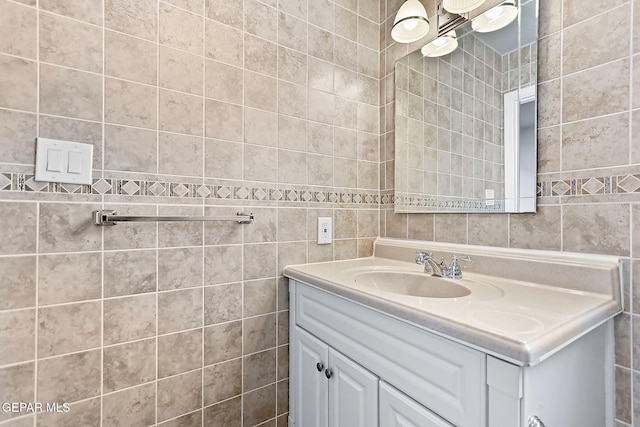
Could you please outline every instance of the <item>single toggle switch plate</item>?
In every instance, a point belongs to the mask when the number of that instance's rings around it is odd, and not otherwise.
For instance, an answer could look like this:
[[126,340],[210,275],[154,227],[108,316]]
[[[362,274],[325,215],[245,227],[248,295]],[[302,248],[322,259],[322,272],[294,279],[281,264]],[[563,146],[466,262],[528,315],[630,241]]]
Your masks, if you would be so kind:
[[318,235],[317,244],[330,244],[332,241],[332,217],[318,217]]
[[37,138],[36,151],[36,165],[35,180],[40,181],[92,185],[92,167],[93,145],[67,141],[42,138]]

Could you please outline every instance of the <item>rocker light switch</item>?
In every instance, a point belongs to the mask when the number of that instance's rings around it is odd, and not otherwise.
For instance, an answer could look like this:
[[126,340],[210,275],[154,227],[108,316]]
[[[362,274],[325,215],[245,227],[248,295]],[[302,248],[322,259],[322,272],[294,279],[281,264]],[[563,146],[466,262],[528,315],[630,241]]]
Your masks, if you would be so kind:
[[63,162],[63,153],[61,150],[53,149],[48,149],[47,152],[47,168],[46,168],[48,172],[62,172]]
[[90,185],[92,182],[92,165],[93,145],[67,141],[42,138],[37,138],[36,153],[36,165],[35,180],[40,181]]
[[81,174],[82,170],[82,152],[70,151],[68,158],[68,173],[75,174]]

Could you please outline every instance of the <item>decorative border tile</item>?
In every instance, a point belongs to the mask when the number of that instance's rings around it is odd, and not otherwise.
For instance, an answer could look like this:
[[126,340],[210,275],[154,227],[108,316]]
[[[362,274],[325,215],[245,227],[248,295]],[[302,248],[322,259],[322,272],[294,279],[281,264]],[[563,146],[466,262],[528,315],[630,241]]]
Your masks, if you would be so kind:
[[108,178],[95,178],[91,186],[85,185],[61,184],[35,181],[33,175],[18,173],[0,173],[0,191],[75,194],[141,196],[179,198],[192,198],[245,201],[266,201],[277,202],[340,203],[376,206],[380,204],[381,197],[377,190],[366,191],[362,190],[352,191],[333,191],[293,188],[273,188],[273,184],[269,186],[225,185],[213,185],[173,182],[135,180]]
[[567,196],[587,196],[600,195],[623,194],[640,194],[640,174],[630,174],[628,175],[618,175],[599,177],[593,177],[550,181],[537,182],[537,197]]

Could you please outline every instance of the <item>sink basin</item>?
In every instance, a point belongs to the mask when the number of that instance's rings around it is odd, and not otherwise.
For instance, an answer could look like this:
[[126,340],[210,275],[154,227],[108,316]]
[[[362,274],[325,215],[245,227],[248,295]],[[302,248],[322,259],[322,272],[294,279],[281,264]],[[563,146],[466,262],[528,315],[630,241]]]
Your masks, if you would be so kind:
[[424,273],[414,273],[394,271],[366,271],[354,275],[355,282],[361,286],[374,288],[380,291],[409,296],[428,298],[459,298],[469,295],[471,292],[468,288],[457,283],[451,279],[446,279],[438,277],[433,277]]

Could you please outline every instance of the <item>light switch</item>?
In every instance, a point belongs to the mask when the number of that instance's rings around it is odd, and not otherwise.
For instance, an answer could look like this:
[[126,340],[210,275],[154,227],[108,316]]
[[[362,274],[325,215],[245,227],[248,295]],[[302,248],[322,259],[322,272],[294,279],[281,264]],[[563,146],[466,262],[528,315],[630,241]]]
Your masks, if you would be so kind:
[[63,168],[63,153],[61,150],[53,149],[47,149],[47,163],[46,170],[49,172],[62,172]]
[[82,174],[82,153],[74,151],[70,151],[68,157],[68,173],[75,174]]
[[76,142],[43,138],[37,138],[36,145],[36,161],[35,180],[37,181],[91,185],[92,183],[92,168],[93,144],[85,144]]

